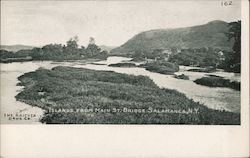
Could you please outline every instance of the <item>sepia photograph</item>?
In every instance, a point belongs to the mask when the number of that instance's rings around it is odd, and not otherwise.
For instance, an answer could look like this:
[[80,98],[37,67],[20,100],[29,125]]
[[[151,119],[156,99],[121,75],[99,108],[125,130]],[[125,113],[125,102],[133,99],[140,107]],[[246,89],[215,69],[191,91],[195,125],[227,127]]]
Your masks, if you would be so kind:
[[241,125],[241,53],[249,53],[241,51],[241,1],[216,1],[75,1],[1,1],[1,116],[1,124],[133,124],[144,125],[148,124],[185,125]]
[[0,158],[9,158],[136,158],[214,158],[246,158],[250,156],[249,131],[249,106],[249,0],[44,0],[1,0],[0,55]]

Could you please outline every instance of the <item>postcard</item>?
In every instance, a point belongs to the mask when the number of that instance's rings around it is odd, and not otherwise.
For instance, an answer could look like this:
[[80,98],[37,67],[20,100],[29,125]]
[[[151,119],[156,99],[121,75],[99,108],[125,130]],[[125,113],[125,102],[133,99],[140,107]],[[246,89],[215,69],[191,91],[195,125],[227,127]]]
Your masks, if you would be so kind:
[[43,128],[50,128],[46,125],[65,125],[62,127],[87,126],[106,128],[112,125],[118,128],[123,126],[136,125],[148,128],[152,126],[175,128],[197,127],[218,128],[229,127],[235,129],[245,127],[249,116],[249,82],[249,68],[249,52],[248,37],[249,25],[247,16],[243,11],[247,1],[230,0],[198,1],[192,0],[186,1],[179,1],[1,1],[1,86],[1,126],[16,125]]

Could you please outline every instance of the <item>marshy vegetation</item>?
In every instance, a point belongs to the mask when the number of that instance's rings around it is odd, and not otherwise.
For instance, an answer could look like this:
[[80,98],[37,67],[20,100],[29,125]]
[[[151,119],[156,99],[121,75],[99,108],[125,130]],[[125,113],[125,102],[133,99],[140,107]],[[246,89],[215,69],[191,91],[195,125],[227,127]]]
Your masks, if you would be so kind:
[[[240,114],[229,112],[210,109],[188,98],[183,94],[175,90],[163,89],[159,88],[152,80],[144,76],[136,76],[117,73],[109,71],[97,71],[79,68],[61,67],[56,67],[51,70],[43,69],[39,69],[34,72],[27,73],[19,77],[20,85],[24,86],[24,90],[16,96],[17,100],[22,101],[28,104],[42,108],[47,111],[41,121],[50,124],[59,124],[63,123],[68,124],[129,124],[240,124]],[[69,111],[65,113],[65,109],[85,109],[85,112]],[[60,111],[52,112],[48,110],[52,108]],[[190,109],[198,109],[198,112],[190,112]],[[91,111],[86,112],[86,109],[100,109]],[[171,112],[157,112],[165,109]],[[137,112],[141,110],[145,109],[146,112]],[[122,109],[119,113],[118,109]]]
[[155,72],[163,74],[171,75],[175,72],[179,71],[179,66],[177,64],[165,61],[166,60],[159,60],[151,62],[150,62],[140,65],[140,67],[144,67],[147,70],[153,72]]

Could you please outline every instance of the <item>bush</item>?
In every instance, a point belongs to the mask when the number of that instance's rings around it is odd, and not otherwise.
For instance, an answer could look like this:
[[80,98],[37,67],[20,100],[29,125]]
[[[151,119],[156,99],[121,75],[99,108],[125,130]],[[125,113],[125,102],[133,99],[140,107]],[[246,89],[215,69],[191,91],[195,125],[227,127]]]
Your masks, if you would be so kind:
[[189,80],[189,77],[183,74],[179,75],[174,75],[174,78],[186,80]]

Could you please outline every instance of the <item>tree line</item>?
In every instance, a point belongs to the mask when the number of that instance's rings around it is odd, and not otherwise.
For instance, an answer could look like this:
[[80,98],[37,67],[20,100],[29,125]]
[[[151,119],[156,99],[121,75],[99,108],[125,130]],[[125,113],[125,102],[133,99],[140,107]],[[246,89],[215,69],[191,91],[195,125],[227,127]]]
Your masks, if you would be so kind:
[[66,43],[66,45],[58,44],[49,44],[44,46],[40,48],[37,47],[30,50],[20,50],[14,53],[15,52],[10,52],[5,50],[1,50],[0,55],[1,53],[1,59],[14,58],[19,58],[32,57],[33,60],[76,60],[88,58],[98,58],[103,59],[107,58],[108,51],[102,50],[95,43],[94,38],[91,37],[88,45],[86,48],[83,46],[79,46],[78,43],[79,40],[77,36],[74,37],[69,39]]

